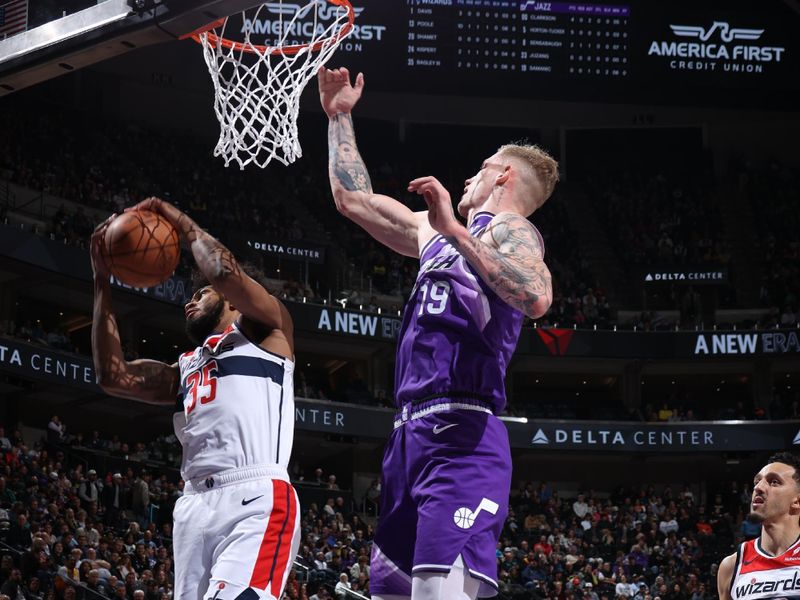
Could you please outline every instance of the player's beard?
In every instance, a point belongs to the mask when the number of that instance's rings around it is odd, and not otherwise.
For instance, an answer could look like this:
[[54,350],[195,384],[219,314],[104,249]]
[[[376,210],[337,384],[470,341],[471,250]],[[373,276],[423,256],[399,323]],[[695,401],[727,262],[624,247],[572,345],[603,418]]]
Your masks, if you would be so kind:
[[185,327],[186,333],[192,343],[199,345],[203,343],[208,336],[212,334],[220,319],[224,308],[224,301],[221,297],[215,304],[208,309],[208,311],[195,317],[187,318]]
[[751,512],[747,515],[746,519],[748,522],[756,524],[762,524],[765,519],[764,515],[755,512]]

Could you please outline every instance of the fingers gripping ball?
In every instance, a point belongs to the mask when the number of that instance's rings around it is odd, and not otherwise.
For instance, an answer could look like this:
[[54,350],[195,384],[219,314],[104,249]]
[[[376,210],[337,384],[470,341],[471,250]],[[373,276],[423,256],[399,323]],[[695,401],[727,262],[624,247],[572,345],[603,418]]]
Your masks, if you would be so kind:
[[176,229],[160,215],[152,211],[135,210],[124,213],[112,221],[104,235],[102,247],[102,255],[112,275],[127,285],[141,288],[154,286],[171,276],[178,264],[180,253],[180,240]]

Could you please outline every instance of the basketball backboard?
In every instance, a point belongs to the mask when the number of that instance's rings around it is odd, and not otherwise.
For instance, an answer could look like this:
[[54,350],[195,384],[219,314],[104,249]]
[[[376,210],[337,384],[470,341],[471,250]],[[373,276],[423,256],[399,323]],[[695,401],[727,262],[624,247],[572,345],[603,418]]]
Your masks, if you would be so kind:
[[[244,10],[259,3],[252,0],[101,0],[74,12],[64,11],[58,2],[44,3],[36,6],[36,14],[30,14],[32,0],[16,0],[0,4],[4,8],[14,5],[15,14],[25,14],[17,20],[19,25],[0,34],[0,97],[46,80],[125,53],[137,48],[175,39],[222,17]],[[8,8],[8,24],[12,9]]]

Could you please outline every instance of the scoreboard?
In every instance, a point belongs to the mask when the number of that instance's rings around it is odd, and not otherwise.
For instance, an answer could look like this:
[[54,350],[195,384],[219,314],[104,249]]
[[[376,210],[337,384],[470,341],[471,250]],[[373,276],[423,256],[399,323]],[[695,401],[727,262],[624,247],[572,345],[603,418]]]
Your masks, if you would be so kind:
[[623,77],[627,75],[629,23],[629,7],[527,1],[522,4],[508,0],[465,0],[452,7],[430,4],[423,0],[414,0],[408,5],[407,67],[431,67],[470,72],[552,73],[574,77],[593,74],[609,77]]
[[354,33],[345,40],[330,65],[365,71],[371,89],[425,93],[583,101],[742,106],[797,109],[799,88],[796,35],[800,17],[782,2],[769,2],[752,11],[739,2],[654,2],[646,0],[631,0],[626,4],[615,2],[545,2],[537,0],[352,0],[357,12]]

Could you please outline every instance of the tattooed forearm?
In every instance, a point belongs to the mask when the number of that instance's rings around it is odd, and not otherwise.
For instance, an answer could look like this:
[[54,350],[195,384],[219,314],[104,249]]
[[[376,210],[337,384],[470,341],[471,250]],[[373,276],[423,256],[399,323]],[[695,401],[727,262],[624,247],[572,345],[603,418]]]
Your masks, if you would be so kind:
[[357,149],[352,118],[350,114],[339,113],[330,119],[328,130],[329,154],[329,172],[332,188],[341,187],[348,191],[357,191],[372,193],[372,185],[367,169]]
[[188,243],[198,268],[210,282],[220,282],[228,278],[241,275],[241,269],[232,252],[218,240],[203,229],[186,214],[182,212],[177,220],[177,226],[181,233],[183,239]]
[[542,248],[536,235],[528,222],[520,216],[509,216],[501,219],[492,225],[492,234],[497,248],[479,239],[467,235],[449,240],[478,272],[486,283],[508,304],[532,318],[538,318],[544,314],[552,302],[552,282],[550,273],[542,258]]
[[237,278],[242,275],[240,266],[231,251],[215,238],[203,230],[199,230],[191,246],[192,252],[199,269],[212,283],[220,283],[225,280]]

